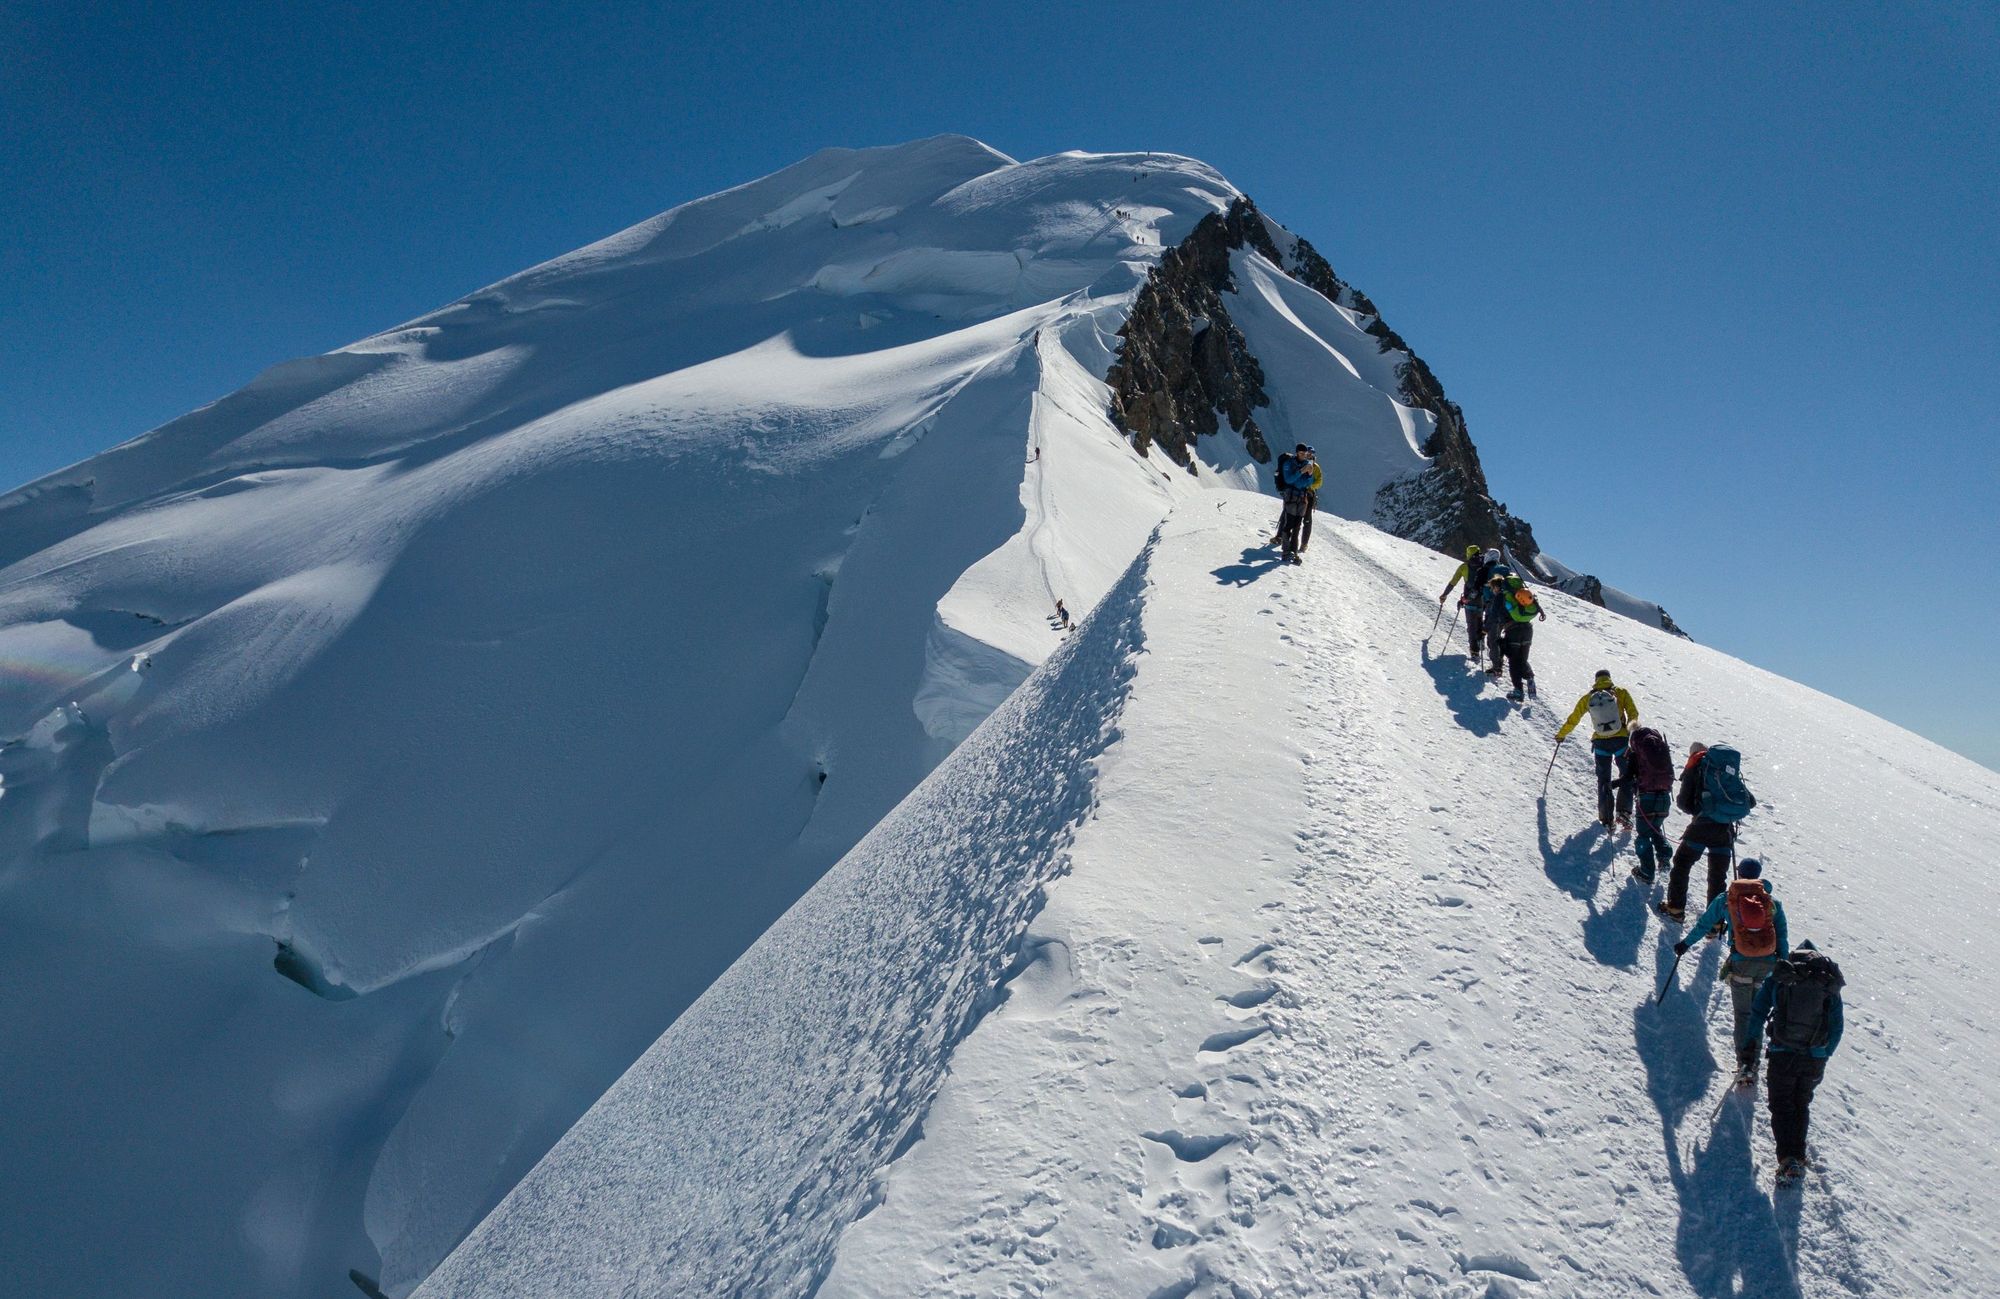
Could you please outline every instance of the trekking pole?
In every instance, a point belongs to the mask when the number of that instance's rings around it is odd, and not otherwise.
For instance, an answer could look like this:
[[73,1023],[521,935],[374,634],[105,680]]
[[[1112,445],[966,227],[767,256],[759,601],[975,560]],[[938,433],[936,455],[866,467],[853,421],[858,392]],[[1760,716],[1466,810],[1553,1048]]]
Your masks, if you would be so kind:
[[1441,620],[1444,605],[1442,600],[1440,600],[1436,616],[1434,618],[1433,627],[1424,639],[1426,642],[1434,636],[1436,627]]
[[1666,993],[1672,986],[1678,966],[1685,952],[1676,955],[1675,959],[1655,999],[1655,1005],[1662,1004]]
[[1549,780],[1556,757],[1559,753],[1560,745],[1566,740],[1566,736],[1557,739],[1555,747],[1552,751],[1551,759],[1548,769],[1545,773],[1545,777],[1541,792],[1542,796],[1545,797]]
[[1453,621],[1448,629],[1447,634],[1447,645],[1455,634],[1455,630],[1458,622],[1460,610],[1455,608]]

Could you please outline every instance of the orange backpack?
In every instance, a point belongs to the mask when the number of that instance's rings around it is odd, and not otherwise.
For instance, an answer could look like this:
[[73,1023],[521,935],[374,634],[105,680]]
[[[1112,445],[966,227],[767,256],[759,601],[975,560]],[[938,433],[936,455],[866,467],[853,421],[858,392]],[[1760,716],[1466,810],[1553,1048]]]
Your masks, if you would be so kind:
[[1735,952],[1745,957],[1768,957],[1776,954],[1777,946],[1773,899],[1761,880],[1739,880],[1729,884],[1727,899],[1731,936]]

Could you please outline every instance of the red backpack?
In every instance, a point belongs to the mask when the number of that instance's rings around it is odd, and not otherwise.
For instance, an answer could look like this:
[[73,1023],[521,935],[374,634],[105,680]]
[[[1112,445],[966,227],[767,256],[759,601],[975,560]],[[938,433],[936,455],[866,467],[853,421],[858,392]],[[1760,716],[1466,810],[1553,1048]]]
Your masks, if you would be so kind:
[[1728,885],[1727,902],[1732,942],[1736,953],[1746,957],[1768,957],[1776,954],[1777,946],[1773,899],[1761,880],[1739,880]]

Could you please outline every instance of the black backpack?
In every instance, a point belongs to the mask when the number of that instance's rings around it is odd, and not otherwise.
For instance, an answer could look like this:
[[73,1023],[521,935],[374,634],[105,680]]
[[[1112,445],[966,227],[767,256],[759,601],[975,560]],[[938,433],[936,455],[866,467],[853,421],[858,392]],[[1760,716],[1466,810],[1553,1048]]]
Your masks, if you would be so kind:
[[1274,488],[1281,495],[1286,494],[1288,489],[1284,480],[1288,465],[1294,458],[1294,452],[1284,452],[1278,456],[1274,469]]
[[1835,961],[1812,949],[1800,949],[1778,962],[1772,977],[1776,982],[1775,1000],[1768,1031],[1772,1045],[1803,1052],[1825,1047],[1831,1036],[1831,1009],[1845,980]]

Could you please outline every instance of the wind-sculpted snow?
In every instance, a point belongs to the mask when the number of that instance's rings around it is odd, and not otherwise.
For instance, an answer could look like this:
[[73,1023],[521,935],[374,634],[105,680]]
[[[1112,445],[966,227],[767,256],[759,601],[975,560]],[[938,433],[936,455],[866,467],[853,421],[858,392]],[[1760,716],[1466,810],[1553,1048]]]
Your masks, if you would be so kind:
[[362,1279],[405,1295],[685,1008],[1050,652],[1057,598],[1081,617],[1117,579],[1174,500],[1204,486],[1135,456],[1107,420],[1105,340],[1152,259],[1234,193],[1207,167],[1168,155],[1060,156],[1019,165],[962,136],[887,149],[837,150],[670,213],[334,354],[277,365],[237,393],[0,502],[0,983],[0,1082],[11,1283],[26,1290],[318,1298]]
[[[1061,644],[1055,601],[1081,616],[1112,588],[1176,502],[1268,477],[1239,440],[1203,438],[1189,466],[1137,454],[1111,421],[1108,385],[1120,327],[1163,252],[1241,196],[1208,166],[1170,154],[1060,155],[1019,164],[963,136],[888,148],[835,150],[668,213],[335,353],[276,364],[234,394],[0,500],[0,979],[0,1160],[9,1285],[24,1292],[318,1299],[352,1285],[404,1297],[689,1006]],[[1420,416],[1385,390],[1395,370],[1354,317],[1246,255],[1236,264],[1245,318],[1288,385],[1275,418],[1322,445],[1340,509],[1360,508],[1367,480],[1416,468]],[[1077,951],[1040,943],[1011,1004],[1060,1010]],[[773,1248],[810,1272],[824,1245],[775,1228]],[[815,1233],[843,1220],[846,1188],[812,1197]],[[1143,1129],[1196,1143],[1204,1131],[1162,1120]],[[1217,1026],[1212,1055],[1258,1050]],[[1299,705],[1274,694],[1253,704],[1275,715]]]
[[923,1115],[957,1043],[988,1008],[1049,883],[1065,871],[1067,844],[1094,804],[1098,758],[1118,739],[1117,722],[1144,638],[1141,618],[1148,566],[1142,557],[1065,647],[728,971],[633,1067],[419,1292],[428,1299],[555,1295],[772,1296],[809,1294],[825,1271],[837,1233],[873,1203],[875,1169],[920,1135]]

